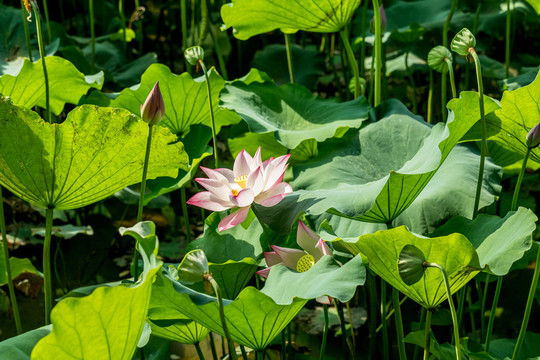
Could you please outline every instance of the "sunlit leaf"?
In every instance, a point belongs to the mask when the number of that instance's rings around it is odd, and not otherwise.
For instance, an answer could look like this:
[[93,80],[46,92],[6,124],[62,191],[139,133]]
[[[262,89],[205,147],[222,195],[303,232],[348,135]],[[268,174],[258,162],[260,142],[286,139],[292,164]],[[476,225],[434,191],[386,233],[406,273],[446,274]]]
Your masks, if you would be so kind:
[[188,344],[193,344],[201,342],[208,334],[210,330],[192,320],[188,317],[168,306],[162,307],[150,307],[148,316],[153,335],[170,340]]
[[14,360],[30,360],[31,356],[32,350],[37,343],[51,332],[52,326],[48,325],[34,330],[29,331],[17,336],[4,340],[0,342],[0,352],[5,359]]

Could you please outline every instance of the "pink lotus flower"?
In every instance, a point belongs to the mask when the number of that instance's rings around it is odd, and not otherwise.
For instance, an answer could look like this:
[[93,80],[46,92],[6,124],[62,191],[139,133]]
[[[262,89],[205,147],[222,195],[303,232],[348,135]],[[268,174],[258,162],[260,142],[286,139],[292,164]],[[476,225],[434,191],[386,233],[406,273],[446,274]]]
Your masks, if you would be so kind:
[[[283,265],[293,270],[300,272],[306,272],[321,258],[325,255],[333,255],[332,251],[324,241],[312,230],[306,226],[303,222],[299,221],[297,233],[297,243],[303,250],[275,246],[271,245],[273,252],[264,252],[264,256],[268,267],[256,273],[267,278],[272,266],[277,265]],[[326,304],[331,304],[332,298],[328,296],[321,296],[316,299],[319,303]]]
[[208,177],[194,179],[207,190],[194,195],[187,203],[213,211],[220,211],[237,208],[238,210],[227,216],[219,223],[218,230],[222,231],[233,227],[243,222],[246,218],[253,202],[266,207],[274,206],[282,200],[286,194],[293,192],[290,185],[282,181],[290,154],[271,159],[261,162],[261,151],[260,146],[253,158],[244,149],[239,153],[234,162],[233,170],[222,168],[213,170],[201,167]]
[[162,119],[164,117],[165,111],[164,101],[159,87],[159,82],[156,83],[147,97],[144,103],[140,106],[141,114],[141,118],[147,123],[151,125],[155,125],[159,123]]

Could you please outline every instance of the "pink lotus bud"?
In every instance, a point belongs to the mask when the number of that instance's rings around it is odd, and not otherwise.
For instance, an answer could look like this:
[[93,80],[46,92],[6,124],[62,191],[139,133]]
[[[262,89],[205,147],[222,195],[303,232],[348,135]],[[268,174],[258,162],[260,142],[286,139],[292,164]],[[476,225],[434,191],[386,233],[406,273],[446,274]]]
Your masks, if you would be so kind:
[[162,119],[164,117],[165,109],[163,98],[161,94],[158,81],[154,86],[144,103],[141,107],[141,115],[142,119],[150,125],[155,125],[159,123]]
[[540,124],[538,124],[530,130],[526,136],[526,143],[529,148],[534,148],[540,145]]
[[[383,5],[381,5],[379,9],[380,15],[381,28],[381,32],[384,32],[387,26],[387,20],[385,12]],[[370,22],[370,29],[371,33],[375,34],[375,18],[373,17]]]

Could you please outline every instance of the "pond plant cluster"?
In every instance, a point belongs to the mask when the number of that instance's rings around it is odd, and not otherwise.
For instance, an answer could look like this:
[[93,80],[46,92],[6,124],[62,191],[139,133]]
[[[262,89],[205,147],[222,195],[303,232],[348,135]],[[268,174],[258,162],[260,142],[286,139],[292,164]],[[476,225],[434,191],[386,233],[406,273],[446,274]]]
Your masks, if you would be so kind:
[[539,57],[540,0],[431,1],[377,0],[200,0],[115,2],[111,0],[59,1],[49,8],[46,0],[0,1],[0,219],[0,359],[266,359],[538,359],[540,355],[540,266],[535,215],[540,163],[540,98]]

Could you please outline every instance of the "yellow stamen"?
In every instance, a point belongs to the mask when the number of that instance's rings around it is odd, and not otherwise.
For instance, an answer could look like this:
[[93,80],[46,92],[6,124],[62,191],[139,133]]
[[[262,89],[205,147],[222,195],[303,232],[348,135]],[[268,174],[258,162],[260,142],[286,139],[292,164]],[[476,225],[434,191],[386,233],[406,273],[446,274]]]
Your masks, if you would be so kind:
[[297,271],[302,273],[307,271],[315,264],[315,260],[313,256],[308,254],[303,256],[302,256],[297,263],[296,267]]
[[235,189],[232,189],[231,191],[234,196],[238,196],[239,191]]
[[[246,188],[247,181],[248,175],[241,175],[243,176],[236,177],[234,180],[242,189]],[[233,192],[234,194],[234,191]],[[235,195],[236,197],[236,194]]]

